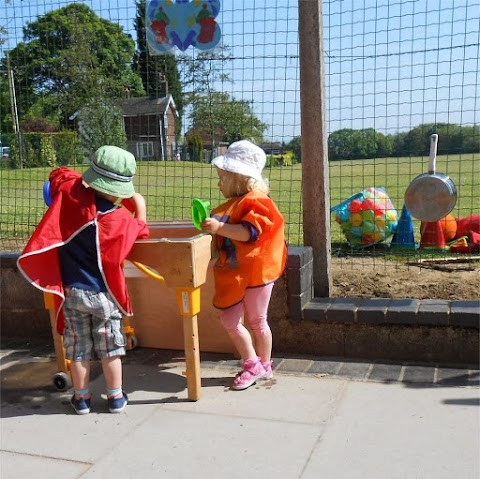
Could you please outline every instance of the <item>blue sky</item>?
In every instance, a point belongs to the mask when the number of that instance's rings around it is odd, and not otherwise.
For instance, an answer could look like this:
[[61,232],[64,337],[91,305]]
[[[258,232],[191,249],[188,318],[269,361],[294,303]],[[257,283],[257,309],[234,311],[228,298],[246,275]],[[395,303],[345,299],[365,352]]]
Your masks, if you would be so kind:
[[[446,122],[467,125],[480,122],[479,80],[480,60],[480,0],[366,0],[362,2],[351,0],[332,0],[323,2],[328,104],[327,115],[329,132],[344,128],[373,128],[384,133],[403,131],[425,122]],[[217,18],[222,30],[223,42],[230,46],[233,60],[226,68],[234,82],[217,86],[236,97],[251,101],[255,112],[269,127],[267,138],[287,141],[300,133],[300,115],[298,37],[298,1],[223,0],[221,12]],[[8,42],[3,46],[4,51],[22,40],[21,26],[47,11],[60,8],[72,2],[56,0],[13,0],[7,5],[0,0],[0,23],[9,30]],[[135,0],[89,0],[83,1],[101,16],[122,25],[125,31],[135,36],[133,21],[135,14]]]

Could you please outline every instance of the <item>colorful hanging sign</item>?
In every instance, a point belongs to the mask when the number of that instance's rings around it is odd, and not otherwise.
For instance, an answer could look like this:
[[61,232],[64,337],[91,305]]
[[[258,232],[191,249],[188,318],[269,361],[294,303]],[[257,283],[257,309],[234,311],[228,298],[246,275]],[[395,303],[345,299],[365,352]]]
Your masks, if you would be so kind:
[[146,10],[146,38],[151,54],[163,54],[176,47],[182,52],[191,46],[195,47],[201,50],[211,50],[219,43],[221,36],[221,29],[215,19],[220,10],[220,0],[175,0],[152,0],[147,3]]

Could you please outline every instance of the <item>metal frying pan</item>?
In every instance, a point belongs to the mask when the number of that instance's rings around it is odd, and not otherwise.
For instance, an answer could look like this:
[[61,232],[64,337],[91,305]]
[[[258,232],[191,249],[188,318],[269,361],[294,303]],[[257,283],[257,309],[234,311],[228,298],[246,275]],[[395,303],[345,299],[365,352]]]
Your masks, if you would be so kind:
[[429,222],[434,222],[439,220],[449,214],[453,209],[456,203],[457,197],[457,190],[452,180],[447,176],[441,173],[435,172],[437,150],[438,134],[431,134],[430,142],[429,171],[418,176],[412,180],[405,193],[404,202],[406,207],[413,217],[419,220]]

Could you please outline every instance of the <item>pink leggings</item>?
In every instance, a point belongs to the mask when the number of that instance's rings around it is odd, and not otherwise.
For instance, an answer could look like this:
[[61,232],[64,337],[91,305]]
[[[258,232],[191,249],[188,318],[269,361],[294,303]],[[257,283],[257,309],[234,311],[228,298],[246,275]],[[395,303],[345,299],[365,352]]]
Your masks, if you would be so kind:
[[267,320],[267,313],[270,299],[274,283],[271,283],[264,286],[246,289],[246,292],[243,301],[227,309],[221,311],[221,320],[224,327],[230,336],[240,336],[245,329],[242,323],[242,318],[245,312],[246,319],[254,335],[269,333],[270,329]]

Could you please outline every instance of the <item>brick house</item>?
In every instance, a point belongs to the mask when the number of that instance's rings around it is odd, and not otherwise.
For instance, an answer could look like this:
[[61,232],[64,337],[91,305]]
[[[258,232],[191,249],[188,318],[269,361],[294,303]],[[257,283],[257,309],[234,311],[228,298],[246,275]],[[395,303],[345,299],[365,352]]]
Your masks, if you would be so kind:
[[204,132],[204,130],[192,127],[185,134],[185,138],[186,144],[194,136],[198,136],[202,141],[204,156],[204,161],[209,162],[216,156],[224,154],[229,144],[223,141],[224,133],[224,129],[218,126],[213,134],[208,134]]
[[267,156],[270,155],[278,155],[283,153],[283,147],[281,143],[279,142],[265,142],[260,145],[260,146],[265,152]]
[[178,115],[173,98],[169,93],[163,97],[137,97],[120,100],[115,104],[122,109],[124,126],[128,144],[128,149],[139,160],[175,160],[177,145],[175,131],[175,121]]

